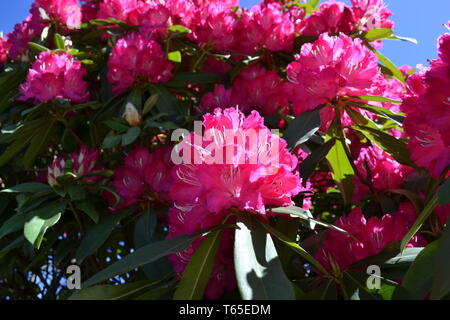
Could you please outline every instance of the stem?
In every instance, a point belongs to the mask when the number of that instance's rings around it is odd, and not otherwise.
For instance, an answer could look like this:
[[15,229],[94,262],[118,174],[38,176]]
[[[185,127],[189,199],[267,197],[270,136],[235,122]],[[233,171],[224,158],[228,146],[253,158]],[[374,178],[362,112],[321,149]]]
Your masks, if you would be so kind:
[[65,126],[65,127],[67,130],[74,138],[81,147],[84,143],[83,142],[73,130],[69,125],[66,119],[62,119],[61,121],[62,121]]
[[84,232],[84,228],[79,214],[75,207],[73,206],[72,201],[68,201],[69,206],[74,215],[76,220],[80,227],[80,230],[83,234]]

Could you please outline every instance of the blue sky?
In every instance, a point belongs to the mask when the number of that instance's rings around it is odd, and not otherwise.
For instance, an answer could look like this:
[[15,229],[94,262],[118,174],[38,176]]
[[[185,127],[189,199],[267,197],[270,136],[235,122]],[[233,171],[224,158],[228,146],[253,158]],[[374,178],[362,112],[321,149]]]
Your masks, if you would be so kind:
[[[446,32],[444,25],[450,20],[450,0],[434,0],[430,1],[416,0],[385,0],[389,7],[394,13],[392,19],[396,22],[395,33],[398,35],[416,38],[419,43],[418,45],[397,41],[385,41],[385,47],[380,51],[398,65],[407,64],[414,66],[418,63],[428,64],[426,60],[436,58],[437,54],[436,45],[436,40],[439,35]],[[2,1],[2,10],[0,10],[0,31],[7,32],[11,31],[15,23],[19,22],[27,16],[32,0],[16,0],[14,1]],[[256,0],[241,0],[241,5],[248,7],[260,2]]]

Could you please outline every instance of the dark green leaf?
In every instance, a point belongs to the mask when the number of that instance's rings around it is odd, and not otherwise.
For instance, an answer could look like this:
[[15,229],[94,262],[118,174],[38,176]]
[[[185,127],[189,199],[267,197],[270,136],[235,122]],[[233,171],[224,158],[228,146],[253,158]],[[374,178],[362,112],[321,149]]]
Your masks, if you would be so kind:
[[303,185],[306,185],[307,180],[312,176],[316,168],[322,160],[326,157],[328,153],[333,147],[335,143],[335,139],[331,139],[316,149],[301,163],[299,168],[300,176],[302,179]]
[[182,88],[188,85],[196,85],[212,83],[218,82],[222,78],[216,74],[208,72],[183,72],[185,73],[180,73],[175,76],[169,81],[165,83],[166,86],[176,88]]
[[124,134],[122,136],[122,146],[126,146],[133,143],[140,135],[141,131],[140,127],[133,126]]
[[53,190],[52,189],[49,185],[41,183],[33,182],[28,182],[30,183],[25,183],[9,188],[1,190],[0,192],[7,193],[24,193],[31,192],[29,193],[46,192],[50,192]]
[[208,283],[214,264],[217,251],[219,247],[222,236],[222,229],[209,234],[203,239],[201,244],[195,252],[188,264],[178,285],[173,300],[201,300],[203,297],[204,291]]
[[265,300],[269,299],[276,300],[287,300],[294,299],[294,294],[292,286],[285,274],[283,270],[272,240],[270,234],[266,233],[260,226],[255,218],[248,215],[240,217],[237,224],[239,228],[236,231],[235,237],[234,256],[236,276],[239,290],[243,299],[248,300],[254,299],[261,300]]
[[128,299],[144,290],[157,284],[157,282],[140,281],[138,282],[129,283],[122,285],[99,285],[86,288],[79,291],[72,295],[68,300],[115,300]]
[[78,264],[81,264],[84,259],[88,256],[96,252],[98,248],[102,246],[109,237],[111,233],[120,220],[131,214],[135,209],[135,207],[129,207],[119,212],[117,212],[103,220],[98,223],[90,228],[85,236],[82,241],[76,253],[76,259]]
[[438,193],[438,197],[439,205],[442,206],[446,205],[450,203],[450,179],[446,179],[448,180],[439,188]]
[[289,124],[285,132],[284,137],[288,144],[288,147],[292,149],[297,146],[309,140],[309,139],[319,128],[321,124],[320,110],[315,110],[311,111],[307,111],[302,113],[293,120]]
[[447,221],[447,226],[445,231],[441,237],[439,243],[435,257],[435,264],[433,285],[431,295],[431,299],[441,299],[445,297],[450,291],[450,229],[450,217]]
[[96,205],[92,202],[88,200],[84,200],[76,202],[76,207],[85,213],[96,223],[98,223],[99,222],[100,214],[95,206]]

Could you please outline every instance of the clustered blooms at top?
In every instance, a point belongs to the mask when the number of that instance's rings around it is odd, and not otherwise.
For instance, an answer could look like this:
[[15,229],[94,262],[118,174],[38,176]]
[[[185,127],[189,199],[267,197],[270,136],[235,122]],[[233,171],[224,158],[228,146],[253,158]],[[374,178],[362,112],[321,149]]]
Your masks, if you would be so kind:
[[408,79],[408,94],[404,97],[401,109],[407,115],[404,124],[404,128],[406,133],[410,138],[408,147],[411,152],[412,160],[418,165],[427,168],[433,176],[438,177],[450,164],[450,128],[448,125],[450,118],[450,34],[447,33],[441,36],[438,41],[439,53],[439,59],[431,61],[431,67],[422,69]]
[[29,71],[25,83],[21,85],[20,90],[23,95],[22,100],[32,99],[38,102],[49,101],[58,98],[62,98],[69,99],[75,102],[84,102],[89,99],[89,95],[87,82],[83,78],[86,72],[80,61],[74,59],[74,57],[66,53],[53,53],[49,51],[45,51],[40,54],[37,60],[33,62],[32,67]]
[[[385,101],[370,101],[372,106],[405,113],[404,132],[392,128],[390,132],[395,137],[408,138],[412,160],[438,177],[450,163],[450,129],[446,125],[450,119],[450,33],[439,39],[439,59],[432,61],[431,65],[408,77],[407,85],[381,72],[376,55],[358,35],[371,29],[392,28],[391,13],[380,0],[351,0],[351,5],[328,0],[308,16],[305,9],[287,1],[266,0],[250,9],[238,8],[236,0],[35,0],[28,17],[0,42],[0,66],[9,61],[32,62],[25,81],[20,87],[20,100],[37,103],[66,99],[78,104],[98,97],[99,75],[90,78],[94,86],[88,87],[88,69],[75,50],[47,50],[32,58],[28,43],[40,38],[46,27],[55,26],[67,40],[76,35],[83,23],[99,18],[101,23],[122,21],[127,25],[119,36],[109,23],[98,27],[104,33],[97,38],[108,48],[102,62],[114,94],[120,95],[139,85],[168,82],[180,72],[205,71],[220,75],[223,81],[204,88],[191,85],[184,89],[193,91],[198,95],[178,98],[195,101],[194,112],[205,113],[202,124],[208,142],[193,131],[174,148],[168,144],[150,148],[137,145],[123,156],[121,165],[116,166],[109,186],[121,197],[121,202],[110,192],[102,193],[112,211],[135,204],[143,208],[149,205],[169,205],[168,237],[188,234],[220,224],[234,209],[267,221],[270,207],[294,205],[294,197],[303,196],[303,209],[315,208],[311,199],[315,193],[324,193],[336,187],[329,171],[316,171],[306,182],[299,179],[299,166],[309,155],[299,147],[290,154],[286,141],[270,131],[262,116],[281,115],[279,127],[283,127],[286,119],[313,110],[322,104],[320,133],[327,132],[337,112],[342,112],[340,120],[343,126],[355,125],[355,118],[341,108],[348,102],[366,102],[353,96],[379,96],[404,102],[401,106]],[[390,243],[402,239],[416,219],[416,210],[410,203],[402,202],[396,212],[366,219],[359,206],[337,220],[335,225],[351,233],[355,238],[330,230],[316,257],[329,271],[338,272],[358,261],[379,252]],[[354,179],[353,205],[359,205],[369,197],[404,187],[404,182],[413,169],[397,162],[393,157],[371,142],[362,142],[355,132],[346,126],[344,132],[348,140],[355,167],[360,175]],[[58,186],[58,178],[68,170],[83,178],[82,183],[90,184],[102,178],[91,174],[103,170],[99,152],[83,145],[78,153],[56,158],[48,169],[48,184]],[[219,249],[205,294],[210,300],[236,288],[233,253],[233,230],[229,228],[223,231]],[[203,55],[204,61],[191,61],[192,52],[183,53],[183,64],[168,61],[173,37],[191,43]],[[179,277],[202,241],[202,237],[195,240],[188,249],[168,257]],[[136,108],[126,105],[125,118],[131,126],[140,126],[144,117]],[[182,24],[191,31],[182,37],[169,32],[169,27]],[[351,109],[369,121],[376,121],[378,116],[352,105]],[[449,205],[435,210],[439,221],[443,225],[450,213]],[[407,246],[422,246],[427,242],[420,236],[414,236]],[[192,163],[172,163],[174,154]],[[370,47],[379,48],[382,42],[371,42]],[[407,76],[411,69],[404,67],[400,70]],[[255,142],[249,138],[253,132],[258,133]],[[227,158],[227,150],[236,151],[231,158]]]

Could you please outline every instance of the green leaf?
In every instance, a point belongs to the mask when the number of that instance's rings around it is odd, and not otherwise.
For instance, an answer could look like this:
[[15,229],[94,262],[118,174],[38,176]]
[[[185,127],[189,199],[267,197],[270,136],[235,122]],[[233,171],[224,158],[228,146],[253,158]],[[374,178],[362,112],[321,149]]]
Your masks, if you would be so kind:
[[405,117],[403,114],[399,113],[395,113],[388,109],[381,107],[375,106],[368,104],[356,102],[352,102],[352,104],[354,104],[359,108],[364,109],[381,116],[387,118],[394,120],[397,124],[402,124]]
[[76,202],[76,207],[85,213],[97,224],[99,221],[100,215],[97,209],[96,208],[94,203],[88,200],[84,200]]
[[153,88],[154,93],[158,95],[158,99],[156,103],[156,106],[161,113],[174,114],[179,114],[179,109],[178,102],[176,97],[170,93],[171,92],[162,86],[157,86],[156,84]]
[[269,225],[258,220],[259,224],[270,233],[273,235],[283,243],[293,250],[314,266],[319,270],[325,274],[328,274],[327,270],[310,254],[296,243],[290,240],[289,238],[282,234],[277,230]]
[[95,225],[90,228],[85,236],[82,240],[80,245],[76,253],[76,259],[78,264],[81,264],[84,259],[90,255],[96,252],[105,242],[109,237],[113,230],[119,222],[121,220],[131,214],[135,209],[134,205],[133,207],[129,207],[121,211],[109,216]]
[[312,218],[312,216],[308,211],[298,207],[292,206],[287,206],[289,207],[284,207],[272,208],[268,209],[268,212],[271,212],[279,214],[286,214],[298,217],[309,222],[314,225],[315,224],[317,224],[336,231],[351,236],[353,236],[346,231],[345,230],[317,219]]
[[[136,250],[144,246],[154,242],[164,240],[164,235],[156,234],[156,230],[158,223],[156,214],[152,208],[148,208],[144,210],[141,216],[137,221],[135,225],[134,232],[134,245]],[[142,266],[142,269],[144,273],[149,280],[154,280],[159,279],[166,276],[174,270],[168,261],[166,256],[162,258],[149,264]]]
[[353,194],[354,182],[354,171],[345,151],[344,146],[341,140],[336,139],[335,143],[327,155],[326,158],[329,162],[332,174],[334,180],[337,184],[342,193],[345,203],[350,203],[352,199]]
[[38,52],[42,52],[49,51],[50,49],[44,46],[33,42],[29,42],[28,44],[30,48],[36,50]]
[[270,235],[261,228],[254,218],[248,215],[240,217],[237,223],[239,229],[236,230],[234,252],[234,256],[236,276],[239,290],[243,299],[248,300],[294,300],[294,292],[291,284],[284,272],[273,242]]
[[32,135],[21,138],[23,139],[18,139],[13,142],[12,144],[8,146],[6,150],[1,154],[0,159],[0,167],[5,165],[8,162],[27,146],[28,142],[32,139]]
[[176,300],[201,300],[203,297],[204,291],[208,283],[214,264],[217,251],[220,245],[223,230],[219,230],[209,234],[203,239],[201,244],[195,252],[188,264],[179,283],[173,299]]
[[379,60],[387,69],[391,71],[395,78],[396,78],[402,82],[405,83],[405,81],[404,77],[402,73],[389,59],[384,56],[379,52],[375,50],[376,51],[374,51]]
[[389,154],[397,161],[402,164],[409,166],[415,167],[410,158],[410,153],[405,142],[390,135],[380,130],[362,126],[353,126],[352,128],[360,132],[366,136],[369,140],[373,142],[379,147]]
[[172,79],[165,83],[166,86],[176,88],[183,88],[189,85],[196,85],[205,84],[218,82],[222,79],[216,74],[208,72],[184,72],[176,75]]
[[102,148],[107,148],[105,149],[112,148],[113,148],[117,146],[121,143],[122,139],[122,135],[109,135],[111,136],[106,136],[102,144]]
[[180,25],[173,25],[169,27],[169,31],[174,33],[187,34],[193,32],[190,29],[184,26]]
[[307,180],[312,176],[316,168],[322,160],[326,157],[329,152],[333,147],[336,141],[335,139],[331,139],[316,149],[301,163],[299,168],[300,176],[304,185],[306,185]]
[[318,108],[317,110],[309,111],[304,112],[297,116],[294,120],[290,122],[285,132],[283,137],[287,141],[289,149],[292,149],[301,144],[309,140],[314,133],[316,133],[319,128],[321,124],[320,111]]
[[86,191],[84,186],[79,184],[72,184],[68,186],[68,192],[70,196],[70,198],[74,201],[82,200],[85,199],[86,195]]
[[447,226],[445,231],[441,237],[439,243],[435,257],[435,264],[433,285],[431,295],[431,299],[441,299],[445,297],[450,291],[450,229],[450,217],[447,221]]
[[133,143],[140,135],[141,131],[140,127],[134,126],[133,126],[124,134],[122,136],[122,146],[126,146]]
[[159,98],[158,94],[153,94],[147,99],[144,105],[143,111],[142,114],[144,115],[151,111],[152,109],[156,104]]
[[33,182],[28,182],[30,183],[25,183],[9,188],[1,190],[0,192],[5,193],[24,193],[31,192],[29,193],[46,192],[50,192],[53,190],[49,185],[41,183]]
[[66,207],[66,203],[59,201],[53,203],[46,207],[49,211],[40,210],[35,212],[31,219],[25,222],[24,227],[24,235],[27,240],[34,246],[39,249],[40,245],[45,234],[48,228],[56,224],[59,220]]
[[66,49],[63,37],[60,34],[56,33],[55,32],[54,39],[54,43],[56,48],[59,49],[64,50]]
[[47,125],[39,130],[32,139],[28,148],[24,155],[24,166],[27,168],[31,168],[33,165],[36,158],[42,150],[42,149],[47,148],[48,151],[48,142],[51,137],[54,130],[54,126],[55,120],[50,120]]
[[417,39],[409,37],[397,36],[398,35],[393,35],[389,37],[386,39],[391,40],[397,40],[409,42],[413,43],[417,45],[418,43]]
[[359,96],[350,96],[350,98],[361,99],[359,100],[370,101],[383,102],[397,104],[401,104],[402,102],[403,101],[395,100],[379,96],[371,96],[361,95]]
[[380,28],[376,29],[373,29],[366,32],[364,36],[365,39],[370,42],[391,37],[393,34],[393,30],[388,28]]
[[196,238],[200,236],[200,234],[194,235],[184,235],[155,242],[138,249],[132,253],[122,258],[122,259],[107,267],[83,283],[81,287],[85,288],[102,281],[133,269],[140,266],[153,262],[169,254],[175,253],[186,250]]
[[431,243],[420,252],[415,260],[411,265],[408,270],[403,280],[402,286],[419,299],[424,299],[427,294],[431,291],[434,275],[434,271],[436,267],[436,260],[435,258],[437,250],[438,250],[439,240]]
[[140,281],[138,282],[129,283],[122,285],[98,285],[83,289],[77,292],[70,296],[68,300],[117,300],[128,299],[144,290],[157,284],[157,282]]
[[170,61],[178,63],[181,63],[182,60],[182,56],[180,51],[172,51],[167,54],[167,59]]
[[438,203],[437,197],[438,196],[434,195],[431,200],[427,203],[425,207],[418,217],[413,225],[409,230],[402,240],[401,245],[402,250],[404,249],[413,236],[417,233],[433,211],[436,207]]
[[438,193],[438,197],[439,205],[442,206],[446,205],[450,203],[450,179],[449,179],[439,188]]

